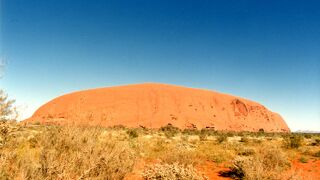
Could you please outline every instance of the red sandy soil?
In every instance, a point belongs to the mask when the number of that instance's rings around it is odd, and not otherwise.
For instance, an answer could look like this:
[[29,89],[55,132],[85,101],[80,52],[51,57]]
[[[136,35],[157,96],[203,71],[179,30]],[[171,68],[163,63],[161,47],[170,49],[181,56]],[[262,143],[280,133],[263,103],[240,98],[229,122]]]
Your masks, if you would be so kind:
[[228,177],[224,177],[220,174],[223,172],[231,171],[230,170],[230,169],[226,167],[224,163],[222,163],[218,164],[211,161],[206,161],[206,162],[197,166],[197,170],[207,177],[208,179],[221,180],[232,179]]
[[319,180],[320,178],[320,160],[315,159],[311,159],[306,163],[302,163],[298,161],[300,160],[294,160],[291,165],[292,165],[292,167],[290,171],[288,171],[288,174],[293,174],[297,175],[303,179],[312,180]]
[[123,125],[129,127],[137,127],[158,128],[166,125],[169,123],[180,128],[213,128],[217,130],[248,131],[257,131],[260,129],[271,132],[290,132],[289,128],[279,114],[271,112],[263,106],[255,102],[234,96],[211,91],[164,84],[148,83],[143,84],[131,85],[94,89],[76,92],[64,95],[52,100],[38,109],[32,117],[23,122],[33,122],[62,124],[97,125],[106,126]]

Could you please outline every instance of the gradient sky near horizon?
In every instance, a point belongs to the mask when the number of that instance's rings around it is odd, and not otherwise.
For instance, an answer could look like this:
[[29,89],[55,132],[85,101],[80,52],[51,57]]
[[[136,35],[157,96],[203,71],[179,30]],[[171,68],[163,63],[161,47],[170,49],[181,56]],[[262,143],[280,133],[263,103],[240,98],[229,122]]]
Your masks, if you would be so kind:
[[5,62],[5,70],[0,82],[0,88],[5,90],[11,97],[16,99],[23,118],[30,116],[41,105],[55,97],[73,91],[91,88],[148,82],[156,82],[208,89],[240,96],[259,102],[271,110],[281,114],[292,130],[320,130],[320,1],[274,0],[263,1],[249,0],[229,0],[225,1],[203,0],[115,0],[111,1],[105,0],[0,0],[1,11],[0,26],[0,61]]

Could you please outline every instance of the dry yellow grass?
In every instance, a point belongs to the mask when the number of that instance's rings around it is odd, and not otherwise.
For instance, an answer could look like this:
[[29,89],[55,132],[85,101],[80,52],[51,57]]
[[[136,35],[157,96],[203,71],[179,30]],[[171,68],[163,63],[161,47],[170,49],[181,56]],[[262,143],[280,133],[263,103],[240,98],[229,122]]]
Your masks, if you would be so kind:
[[[102,138],[104,130],[100,128],[66,127],[40,127],[37,128],[33,127],[27,127],[17,131],[12,131],[8,136],[5,143],[1,145],[1,153],[0,176],[4,179],[12,179],[16,178],[21,179],[89,179],[93,178],[102,179],[122,179],[133,168],[135,157],[134,152],[130,147],[129,142],[116,140],[111,138]],[[34,128],[38,130],[31,130]]]
[[174,133],[166,132],[159,130],[137,129],[127,129],[123,127],[108,128],[96,127],[80,127],[32,125],[25,126],[11,121],[0,121],[0,179],[122,179],[131,172],[138,160],[157,160],[155,164],[145,167],[143,177],[152,179],[153,175],[159,175],[153,170],[162,169],[160,176],[169,176],[180,177],[192,177],[205,178],[200,176],[195,167],[206,161],[226,164],[235,170],[238,178],[255,179],[277,179],[288,167],[290,160],[295,159],[302,154],[305,159],[319,159],[318,154],[320,147],[316,142],[318,138],[315,134],[306,141],[301,136],[301,146],[294,148],[288,145],[290,139],[287,135],[277,134],[237,133],[202,132],[196,131],[186,133],[176,129]]

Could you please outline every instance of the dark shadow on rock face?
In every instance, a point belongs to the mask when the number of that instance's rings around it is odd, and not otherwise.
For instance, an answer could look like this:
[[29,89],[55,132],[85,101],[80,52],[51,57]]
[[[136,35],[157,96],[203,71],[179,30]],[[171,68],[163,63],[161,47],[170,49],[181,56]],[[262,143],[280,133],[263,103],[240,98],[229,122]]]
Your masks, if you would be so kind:
[[248,110],[245,103],[241,101],[238,99],[234,99],[231,104],[233,105],[234,113],[235,111],[235,116],[247,116],[248,114]]

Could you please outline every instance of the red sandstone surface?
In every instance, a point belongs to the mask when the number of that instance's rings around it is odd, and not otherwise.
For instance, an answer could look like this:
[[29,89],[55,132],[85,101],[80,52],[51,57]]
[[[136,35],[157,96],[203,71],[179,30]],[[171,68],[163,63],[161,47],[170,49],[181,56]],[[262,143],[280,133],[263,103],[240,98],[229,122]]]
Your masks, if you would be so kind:
[[81,91],[68,94],[58,97],[47,103],[38,109],[31,118],[25,121],[26,122],[54,123],[59,124],[99,125],[106,126],[123,125],[129,127],[137,127],[158,128],[166,125],[169,123],[180,128],[213,128],[217,130],[248,131],[257,131],[260,129],[270,132],[286,132],[290,131],[287,125],[280,115],[269,110],[260,104],[243,98],[211,91],[164,84],[148,83],[142,84],[112,87],[94,89]]

